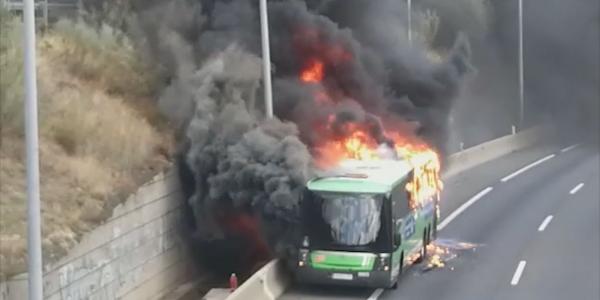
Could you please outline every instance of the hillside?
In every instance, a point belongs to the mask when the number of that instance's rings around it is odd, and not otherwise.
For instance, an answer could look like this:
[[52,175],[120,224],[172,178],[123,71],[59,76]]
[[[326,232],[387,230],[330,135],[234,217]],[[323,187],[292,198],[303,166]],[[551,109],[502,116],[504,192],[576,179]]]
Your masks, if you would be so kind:
[[[41,198],[42,203],[44,262],[48,263],[57,260],[76,244],[82,235],[107,218],[115,206],[124,200],[141,183],[163,170],[169,165],[174,143],[170,128],[160,117],[151,98],[154,78],[151,68],[142,64],[128,39],[121,33],[107,26],[92,28],[85,24],[61,21],[45,33],[38,36],[38,69],[40,144]],[[2,12],[1,21],[0,71],[0,278],[26,271],[26,214],[25,153],[23,124],[21,30],[19,21]]]

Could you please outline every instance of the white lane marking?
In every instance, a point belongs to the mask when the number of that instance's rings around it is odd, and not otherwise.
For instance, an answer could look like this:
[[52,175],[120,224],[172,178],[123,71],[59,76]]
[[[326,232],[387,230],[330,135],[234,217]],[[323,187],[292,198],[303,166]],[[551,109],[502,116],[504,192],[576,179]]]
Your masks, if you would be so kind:
[[575,144],[573,145],[572,145],[561,150],[561,153],[564,153],[576,148],[577,146],[578,148],[579,144]]
[[377,300],[379,296],[383,293],[384,290],[381,288],[379,288],[375,290],[374,291],[371,295],[367,300]]
[[546,217],[537,230],[541,232],[545,230],[545,229],[551,221],[554,218],[552,217],[554,216],[550,215]]
[[526,171],[546,161],[555,157],[556,156],[555,154],[551,154],[528,165],[520,169],[505,177],[501,179],[502,182],[506,182]]
[[526,261],[520,261],[514,274],[511,281],[511,285],[515,286],[516,285],[518,284],[526,265]]
[[573,188],[570,192],[571,196],[572,195],[578,192],[584,185],[584,183],[579,183],[578,185]]
[[454,211],[447,217],[438,225],[437,230],[441,230],[445,227],[454,219],[469,207],[491,191],[494,189],[492,187],[488,187],[483,190],[469,199],[468,201],[462,204],[459,208]]

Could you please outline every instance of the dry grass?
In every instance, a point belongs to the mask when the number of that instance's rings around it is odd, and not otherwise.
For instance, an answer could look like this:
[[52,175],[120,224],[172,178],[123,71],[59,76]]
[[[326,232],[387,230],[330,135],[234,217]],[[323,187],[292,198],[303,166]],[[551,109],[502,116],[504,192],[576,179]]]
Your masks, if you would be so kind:
[[[138,74],[139,66],[133,51],[118,33],[106,31],[93,34],[91,29],[80,23],[72,32],[60,27],[50,32],[38,42],[38,68],[40,123],[40,160],[44,258],[46,263],[54,261],[62,256],[77,243],[82,234],[92,229],[110,215],[113,208],[140,184],[162,170],[168,165],[173,143],[170,132],[159,119],[152,103],[146,96],[153,81],[146,73]],[[13,275],[25,270],[26,237],[24,144],[22,130],[22,93],[22,84],[17,76],[11,81],[2,81],[2,104],[0,158],[0,277]],[[5,58],[18,56],[21,50],[16,31],[9,42],[2,41],[2,80],[6,78],[4,70],[19,74],[21,64]],[[83,45],[98,37],[94,45]],[[2,26],[3,41],[7,30]],[[5,64],[11,65],[14,69],[4,69]]]
[[67,153],[76,156],[92,156],[112,167],[127,169],[137,166],[156,150],[159,139],[154,130],[145,119],[122,99],[108,95],[100,91],[83,90],[75,87],[64,87],[52,92],[55,98],[52,115],[61,117],[49,119],[46,130]]

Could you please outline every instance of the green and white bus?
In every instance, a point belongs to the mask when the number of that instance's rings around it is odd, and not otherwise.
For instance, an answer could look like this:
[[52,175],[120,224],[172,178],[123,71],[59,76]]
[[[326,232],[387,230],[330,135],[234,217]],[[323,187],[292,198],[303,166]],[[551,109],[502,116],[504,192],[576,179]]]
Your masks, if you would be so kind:
[[427,256],[427,245],[435,238],[439,208],[439,193],[435,192],[420,197],[416,205],[415,193],[410,191],[416,186],[440,181],[436,178],[424,178],[438,175],[424,170],[427,164],[415,167],[403,160],[375,160],[369,161],[349,160],[341,163],[339,169],[308,182],[302,200],[302,233],[298,248],[298,257],[294,269],[296,280],[301,283],[348,285],[382,288],[395,288],[402,272],[410,263],[411,258],[416,257],[418,262]]

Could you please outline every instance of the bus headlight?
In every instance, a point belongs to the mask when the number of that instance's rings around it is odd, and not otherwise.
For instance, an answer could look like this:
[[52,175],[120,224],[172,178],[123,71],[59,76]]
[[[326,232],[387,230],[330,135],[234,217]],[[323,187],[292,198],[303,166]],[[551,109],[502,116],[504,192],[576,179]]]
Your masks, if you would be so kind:
[[385,253],[383,254],[379,254],[378,259],[379,260],[378,265],[378,269],[381,271],[389,271],[390,269],[390,254]]
[[299,267],[303,267],[307,264],[308,258],[309,249],[300,249],[299,253],[298,264]]

